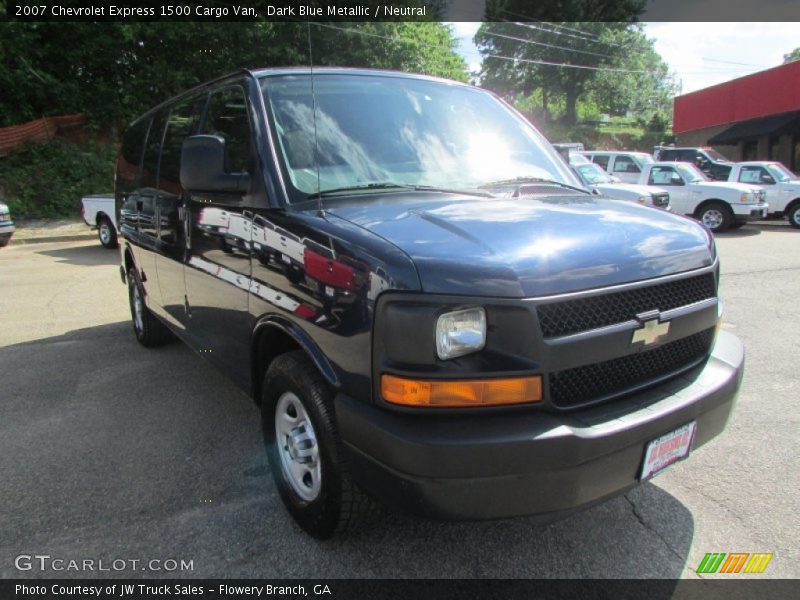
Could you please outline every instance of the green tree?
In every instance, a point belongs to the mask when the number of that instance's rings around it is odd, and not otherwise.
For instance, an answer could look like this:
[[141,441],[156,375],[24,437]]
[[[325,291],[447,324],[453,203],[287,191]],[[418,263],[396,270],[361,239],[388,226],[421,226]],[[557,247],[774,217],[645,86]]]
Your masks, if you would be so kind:
[[[196,22],[166,23],[15,23],[5,23],[0,43],[0,58],[5,66],[0,72],[0,127],[47,115],[84,112],[95,125],[126,121],[150,107],[190,87],[241,68],[280,66],[307,66],[312,55],[315,63],[408,70],[466,80],[466,64],[455,51],[456,42],[447,26],[434,22],[409,23],[399,22],[345,24],[338,23],[323,27],[303,23],[247,22],[215,23]],[[314,52],[309,54],[309,37]]]
[[[586,91],[588,84],[597,77],[597,68],[607,68],[615,64],[625,47],[614,42],[614,38],[639,16],[646,4],[646,0],[624,0],[608,1],[586,0],[562,0],[555,11],[552,6],[532,3],[522,0],[487,0],[486,22],[475,35],[475,42],[484,58],[481,71],[481,84],[506,95],[529,95],[541,89],[543,108],[547,113],[548,100],[553,97],[563,97],[565,106],[564,121],[570,125],[577,121],[577,101]],[[560,15],[561,21],[551,22]]]
[[800,59],[800,46],[789,53],[784,55],[784,63],[789,63]]
[[618,71],[598,71],[592,81],[586,83],[587,100],[596,105],[599,111],[616,115],[623,115],[629,112],[633,113],[641,124],[660,123],[671,122],[672,100],[679,88],[669,72],[668,66],[655,49],[653,40],[647,38],[640,25],[634,24],[621,31],[608,34],[609,39],[622,45],[625,49],[610,66],[622,70]]

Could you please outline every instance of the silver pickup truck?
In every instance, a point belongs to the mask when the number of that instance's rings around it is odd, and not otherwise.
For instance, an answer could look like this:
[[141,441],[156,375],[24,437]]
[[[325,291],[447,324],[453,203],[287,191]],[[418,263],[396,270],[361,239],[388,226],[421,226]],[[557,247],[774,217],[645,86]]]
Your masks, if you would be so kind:
[[106,248],[115,248],[118,246],[117,235],[117,226],[114,207],[115,201],[113,192],[104,194],[97,194],[84,196],[81,201],[82,205],[81,210],[82,217],[89,226],[97,229],[100,243]]

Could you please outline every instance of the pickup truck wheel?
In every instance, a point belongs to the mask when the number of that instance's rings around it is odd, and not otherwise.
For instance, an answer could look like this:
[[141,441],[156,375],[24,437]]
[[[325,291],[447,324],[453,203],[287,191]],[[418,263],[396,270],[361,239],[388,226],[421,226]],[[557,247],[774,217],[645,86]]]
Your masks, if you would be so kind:
[[796,228],[800,228],[800,202],[796,202],[789,210],[787,214],[788,220],[791,226]]
[[726,205],[720,202],[712,202],[705,205],[698,211],[697,218],[701,222],[710,230],[715,233],[723,231],[729,228],[733,221],[733,215],[731,209]]
[[98,237],[100,242],[103,247],[110,249],[118,247],[117,233],[113,225],[108,217],[103,216],[99,218],[98,227]]
[[372,499],[363,494],[352,480],[342,455],[342,447],[336,424],[331,390],[302,350],[279,355],[270,365],[264,380],[261,405],[263,437],[273,478],[282,500],[288,511],[303,530],[317,539],[326,539],[346,530],[359,521],[361,516],[374,506]]
[[135,269],[130,267],[127,279],[128,283],[129,299],[134,332],[138,341],[145,347],[154,347],[163,345],[171,341],[172,335],[165,325],[155,317],[145,304],[143,288]]

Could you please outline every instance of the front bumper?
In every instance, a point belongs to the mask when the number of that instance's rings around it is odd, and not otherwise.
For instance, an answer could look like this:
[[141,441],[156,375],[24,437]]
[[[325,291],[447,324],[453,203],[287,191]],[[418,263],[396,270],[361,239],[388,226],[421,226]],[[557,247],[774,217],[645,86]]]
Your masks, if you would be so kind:
[[336,398],[336,412],[345,451],[356,480],[369,492],[393,506],[426,516],[449,519],[482,519],[534,514],[560,515],[626,491],[637,485],[646,443],[693,420],[698,422],[693,450],[722,432],[731,412],[743,376],[744,350],[740,340],[726,332],[720,332],[707,362],[680,377],[630,397],[590,408],[561,413],[535,411],[494,414],[437,416],[398,414],[359,402],[339,393]]
[[0,222],[0,245],[6,245],[12,236],[15,231],[15,227],[13,222],[9,221]]
[[731,204],[734,214],[735,219],[739,222],[763,219],[767,217],[769,206],[766,202],[758,204]]

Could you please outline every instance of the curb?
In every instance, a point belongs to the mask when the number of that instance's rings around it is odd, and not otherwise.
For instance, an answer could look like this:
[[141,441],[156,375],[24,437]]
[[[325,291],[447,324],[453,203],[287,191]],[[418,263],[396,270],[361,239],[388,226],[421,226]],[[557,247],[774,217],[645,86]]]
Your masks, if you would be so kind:
[[86,233],[82,234],[59,236],[24,238],[18,239],[14,237],[10,240],[8,248],[14,245],[20,245],[40,243],[65,242],[97,239],[96,233]]

